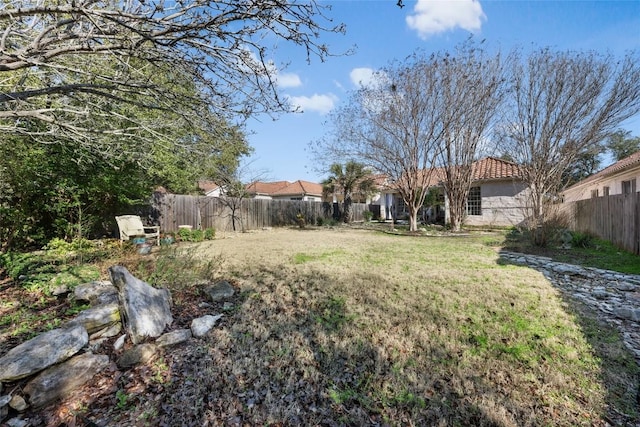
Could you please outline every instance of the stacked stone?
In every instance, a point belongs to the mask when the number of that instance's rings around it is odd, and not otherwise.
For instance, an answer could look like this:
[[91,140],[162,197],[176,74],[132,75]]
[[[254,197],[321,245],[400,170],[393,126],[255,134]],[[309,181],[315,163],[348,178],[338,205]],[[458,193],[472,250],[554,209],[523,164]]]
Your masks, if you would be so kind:
[[[29,408],[37,409],[52,403],[85,384],[104,369],[123,369],[151,361],[163,348],[176,345],[195,337],[205,337],[223,315],[206,315],[192,320],[191,328],[164,332],[173,322],[170,306],[171,296],[168,290],[155,288],[131,275],[124,267],[114,266],[109,269],[111,281],[92,282],[80,285],[73,290],[74,300],[89,302],[92,307],[80,313],[72,320],[60,328],[43,333],[0,356],[0,423],[4,421],[11,409],[21,414]],[[222,281],[206,289],[211,302],[223,301],[233,296],[235,290],[227,281]],[[106,355],[95,354],[109,339],[121,333],[123,326],[127,331],[114,342],[114,349],[118,352],[123,349],[127,336],[134,345],[123,351],[115,362]],[[5,421],[8,426],[21,426],[29,423],[18,416]],[[15,387],[10,391],[2,385],[26,379],[28,383],[21,389]],[[150,338],[158,338],[153,342],[145,342]],[[70,291],[59,291],[63,294]]]
[[512,264],[528,266],[539,271],[555,286],[563,292],[587,305],[601,314],[603,319],[617,327],[620,331],[625,345],[635,357],[640,364],[640,276],[601,269],[556,262],[547,257],[502,251],[499,256]]

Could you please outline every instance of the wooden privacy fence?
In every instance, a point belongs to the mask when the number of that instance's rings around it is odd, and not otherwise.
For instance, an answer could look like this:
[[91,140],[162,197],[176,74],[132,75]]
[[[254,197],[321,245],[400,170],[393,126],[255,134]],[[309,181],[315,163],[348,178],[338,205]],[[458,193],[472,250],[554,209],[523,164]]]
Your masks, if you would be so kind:
[[640,192],[626,195],[614,195],[583,200],[572,202],[569,210],[572,221],[572,229],[593,234],[605,240],[612,242],[616,246],[640,255]]
[[[176,232],[180,225],[189,225],[196,229],[214,228],[220,231],[242,231],[270,227],[298,225],[298,214],[303,218],[306,224],[315,225],[321,220],[336,219],[340,216],[338,204],[319,202],[283,200],[226,198],[165,194],[154,200],[154,206],[162,232]],[[363,220],[363,212],[368,209],[366,204],[352,204],[353,220],[358,221]]]

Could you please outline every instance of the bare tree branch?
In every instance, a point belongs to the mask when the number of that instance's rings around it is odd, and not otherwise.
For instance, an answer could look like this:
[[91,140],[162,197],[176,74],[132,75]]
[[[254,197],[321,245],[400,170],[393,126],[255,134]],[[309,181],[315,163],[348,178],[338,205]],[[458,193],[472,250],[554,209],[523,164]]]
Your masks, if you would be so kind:
[[[62,122],[77,122],[90,118],[82,108],[75,117],[70,109],[65,109],[67,102],[89,102],[103,114],[128,104],[146,109],[170,110],[187,118],[196,117],[204,109],[227,118],[247,117],[256,112],[280,112],[289,110],[288,103],[279,96],[274,73],[277,69],[272,55],[278,42],[283,40],[301,47],[309,60],[314,56],[324,61],[331,53],[317,40],[322,33],[344,31],[343,25],[334,25],[325,13],[330,8],[313,0],[297,2],[274,0],[240,2],[233,0],[176,2],[127,0],[119,2],[80,0],[53,2],[46,0],[17,0],[0,4],[0,71],[5,75],[0,86],[0,128],[6,132],[29,133],[31,129],[22,118],[28,117],[50,128],[46,134],[57,134],[60,139],[70,137],[80,142],[83,127],[89,129],[90,121],[84,127]],[[191,80],[193,88],[188,92],[180,85]],[[67,135],[64,130],[73,128],[80,133]],[[88,132],[83,144],[92,144]],[[140,118],[131,117],[141,125]]]
[[532,227],[541,226],[549,199],[554,197],[562,190],[563,176],[580,156],[593,150],[625,120],[640,113],[640,62],[637,53],[633,52],[618,60],[611,55],[592,52],[555,52],[548,49],[542,49],[531,54],[526,58],[518,57],[511,71],[511,96],[498,134],[505,145],[504,150],[510,154],[514,160],[522,164],[525,178],[531,189]]

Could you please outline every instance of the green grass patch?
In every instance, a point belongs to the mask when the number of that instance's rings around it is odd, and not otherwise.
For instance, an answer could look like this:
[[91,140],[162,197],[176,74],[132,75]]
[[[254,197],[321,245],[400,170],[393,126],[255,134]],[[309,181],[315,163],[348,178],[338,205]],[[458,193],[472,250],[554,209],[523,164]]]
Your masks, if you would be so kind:
[[330,259],[334,257],[338,257],[344,253],[340,250],[334,250],[317,254],[313,253],[306,253],[300,252],[293,255],[293,264],[302,264],[315,261],[325,261]]

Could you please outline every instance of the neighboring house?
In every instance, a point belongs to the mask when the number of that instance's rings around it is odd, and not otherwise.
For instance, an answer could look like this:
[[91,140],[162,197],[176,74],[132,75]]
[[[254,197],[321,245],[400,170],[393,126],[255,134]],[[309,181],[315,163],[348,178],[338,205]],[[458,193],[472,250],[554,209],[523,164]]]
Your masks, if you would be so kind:
[[199,189],[203,192],[205,196],[215,197],[219,197],[224,195],[224,188],[212,181],[201,180],[203,181],[198,181],[198,185]]
[[[467,203],[467,215],[465,219],[465,225],[482,226],[510,226],[522,223],[527,216],[528,186],[522,180],[522,174],[518,165],[514,163],[493,157],[488,157],[475,162],[473,166],[473,181]],[[408,211],[402,199],[392,185],[387,182],[386,187],[374,203],[381,206],[380,212],[383,219],[399,218],[408,215]],[[431,187],[439,188],[444,192],[444,168],[437,168],[432,171],[429,183]],[[445,222],[448,222],[448,203],[444,193],[444,208]],[[435,214],[426,212],[422,217]]]
[[286,200],[317,201],[322,201],[322,184],[299,180],[292,183],[286,181],[270,182],[261,182],[257,181],[247,185],[246,190],[250,197],[261,199]]
[[577,183],[563,191],[563,202],[569,202],[603,196],[635,193],[640,190],[638,183],[640,180],[640,150],[630,156],[623,159],[607,167],[601,171]]
[[290,185],[291,184],[287,181],[267,182],[255,181],[251,183],[246,185],[245,188],[248,194],[251,198],[260,199],[272,199],[272,194]]

